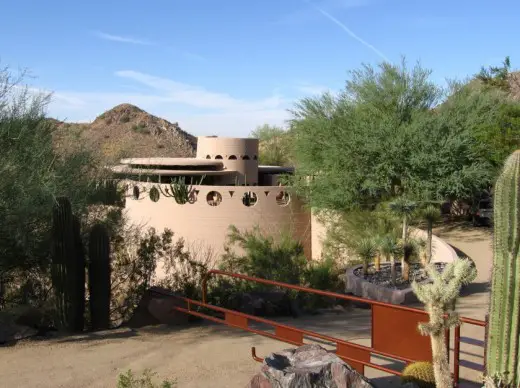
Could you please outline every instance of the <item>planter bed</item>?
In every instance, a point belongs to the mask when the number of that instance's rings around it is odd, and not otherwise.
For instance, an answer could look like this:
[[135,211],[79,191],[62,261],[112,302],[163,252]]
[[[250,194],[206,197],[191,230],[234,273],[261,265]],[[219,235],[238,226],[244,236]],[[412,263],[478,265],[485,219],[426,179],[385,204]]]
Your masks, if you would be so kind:
[[[347,270],[345,278],[346,288],[346,292],[356,296],[393,304],[406,304],[417,303],[418,301],[411,287],[411,283],[415,280],[420,283],[431,282],[424,270],[419,263],[414,263],[410,264],[410,281],[404,282],[401,277],[401,267],[400,263],[396,263],[396,284],[392,286],[390,278],[390,263],[382,263],[380,271],[376,273],[373,266],[369,266],[368,276],[364,277],[363,274],[362,266],[356,266]],[[437,262],[433,263],[440,273],[448,263]]]

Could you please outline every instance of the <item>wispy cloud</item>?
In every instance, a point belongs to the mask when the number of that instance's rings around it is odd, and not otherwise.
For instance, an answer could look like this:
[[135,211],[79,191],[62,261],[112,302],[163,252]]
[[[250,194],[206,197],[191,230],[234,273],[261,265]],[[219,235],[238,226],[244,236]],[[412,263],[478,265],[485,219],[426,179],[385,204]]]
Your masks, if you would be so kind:
[[374,46],[362,38],[354,32],[347,26],[329,13],[317,6],[309,2],[304,0],[306,2],[320,13],[325,17],[338,26],[344,31],[351,37],[359,42],[371,50],[375,53],[380,57],[386,61],[389,61],[388,57],[384,54],[378,49]]
[[[370,4],[370,0],[319,0],[315,2],[317,6],[330,12],[358,8],[366,6]],[[280,19],[279,19],[277,24],[288,25],[309,22],[315,20],[317,16],[313,9],[306,6],[303,7],[285,15]],[[305,1],[301,2],[305,4]]]
[[150,113],[174,122],[179,122],[182,128],[196,135],[215,134],[223,136],[246,136],[259,125],[266,123],[283,126],[289,117],[287,110],[293,102],[276,92],[263,98],[255,99],[240,98],[224,92],[212,91],[200,86],[185,83],[132,70],[122,70],[115,73],[116,78],[125,79],[125,86],[137,85],[141,91],[124,89],[120,92],[103,91],[97,92],[83,92],[59,90],[53,94],[53,99],[49,107],[49,115],[72,122],[79,120],[91,121],[104,111],[124,102],[136,105]]
[[97,37],[101,39],[110,41],[139,45],[145,45],[150,46],[157,45],[155,44],[157,43],[146,40],[138,39],[131,37],[111,34],[99,31],[96,31],[92,33]]

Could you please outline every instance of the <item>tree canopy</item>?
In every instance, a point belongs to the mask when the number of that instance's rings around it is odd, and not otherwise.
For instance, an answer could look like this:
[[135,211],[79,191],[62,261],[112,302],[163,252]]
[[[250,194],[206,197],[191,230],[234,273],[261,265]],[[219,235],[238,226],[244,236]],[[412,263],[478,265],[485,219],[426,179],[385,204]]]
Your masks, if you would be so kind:
[[291,159],[290,134],[285,129],[273,125],[265,124],[258,127],[250,134],[251,137],[259,139],[259,163],[264,165],[287,166],[291,164]]
[[509,143],[490,157],[488,136],[501,127],[508,127],[512,115],[516,121],[518,103],[509,101],[506,105],[503,92],[492,88],[469,90],[454,83],[447,91],[429,80],[431,72],[418,65],[409,68],[404,60],[398,65],[383,63],[376,68],[366,65],[352,73],[343,90],[337,95],[326,93],[318,97],[301,99],[293,110],[290,130],[293,140],[295,161],[298,166],[295,188],[306,197],[314,209],[347,211],[358,208],[370,209],[381,202],[403,194],[411,198],[425,200],[469,199],[488,188],[494,179],[495,167],[511,145],[507,136],[493,134],[494,141]]
[[[79,144],[75,150],[66,155],[61,155],[56,152],[53,143],[54,123],[45,117],[45,109],[50,99],[49,95],[35,94],[22,84],[24,74],[16,76],[6,67],[0,70],[0,147],[2,154],[0,168],[0,253],[0,285],[17,269],[28,271],[44,268],[48,263],[50,250],[49,235],[52,207],[56,196],[64,195],[70,198],[76,212],[81,214],[86,208],[89,197],[94,190],[92,177],[96,169],[93,156]],[[28,273],[24,273],[24,280],[29,277]]]

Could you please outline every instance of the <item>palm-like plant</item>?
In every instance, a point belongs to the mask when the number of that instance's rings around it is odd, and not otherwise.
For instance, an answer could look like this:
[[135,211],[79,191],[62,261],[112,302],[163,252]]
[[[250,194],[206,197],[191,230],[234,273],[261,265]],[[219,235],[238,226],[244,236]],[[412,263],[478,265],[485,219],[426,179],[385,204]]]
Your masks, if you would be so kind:
[[376,242],[374,238],[364,238],[359,241],[356,248],[356,252],[358,256],[363,262],[363,273],[365,277],[368,273],[368,266],[371,261],[376,257],[377,253],[377,246]]
[[417,257],[420,251],[420,243],[415,239],[408,239],[405,241],[401,241],[400,248],[401,261],[402,279],[405,281],[409,281],[410,271],[410,264],[412,261],[412,259]]
[[406,198],[403,196],[398,198],[389,204],[389,208],[392,213],[401,218],[402,222],[402,238],[403,242],[406,242],[408,235],[408,225],[410,220],[414,214],[417,208],[417,203]]
[[387,234],[381,239],[379,247],[381,254],[387,262],[390,261],[391,263],[391,281],[394,286],[396,282],[395,256],[398,254],[399,246],[397,238],[391,234]]
[[422,266],[428,265],[431,261],[432,257],[432,251],[433,223],[440,219],[441,213],[439,208],[431,204],[421,211],[421,216],[427,223],[426,259]]

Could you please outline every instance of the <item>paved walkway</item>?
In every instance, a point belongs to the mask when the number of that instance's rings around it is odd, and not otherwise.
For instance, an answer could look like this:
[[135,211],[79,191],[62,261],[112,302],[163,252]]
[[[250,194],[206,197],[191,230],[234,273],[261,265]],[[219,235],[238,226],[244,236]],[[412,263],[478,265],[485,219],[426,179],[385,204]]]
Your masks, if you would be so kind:
[[[258,371],[260,365],[251,359],[250,352],[252,346],[256,346],[259,357],[287,347],[286,344],[219,325],[205,324],[195,327],[152,327],[135,331],[124,329],[107,332],[43,341],[28,341],[6,348],[0,348],[0,366],[1,386],[13,388],[20,387],[58,388],[115,387],[118,374],[130,369],[137,372],[149,367],[161,377],[177,377],[179,388],[211,387],[220,388],[244,387],[252,375]],[[487,309],[487,285],[491,261],[491,239],[489,230],[482,228],[475,229],[459,225],[436,229],[436,234],[471,257],[476,263],[479,275],[459,303],[461,315],[483,320]],[[288,323],[314,331],[367,344],[370,337],[370,311],[355,309],[349,313],[319,315],[302,319],[284,319]],[[477,345],[463,344],[462,348],[464,361],[482,365],[483,348]],[[373,379],[378,386],[395,386],[399,381],[373,370],[367,370],[367,376]],[[462,336],[483,340],[484,334],[482,329],[463,325]],[[461,377],[478,382],[479,373],[467,368],[462,368]],[[380,359],[372,362],[385,362]]]

